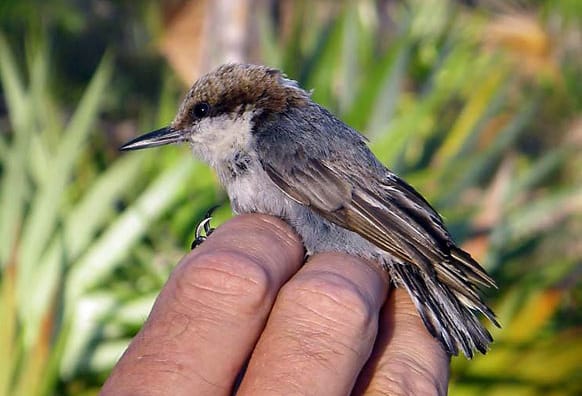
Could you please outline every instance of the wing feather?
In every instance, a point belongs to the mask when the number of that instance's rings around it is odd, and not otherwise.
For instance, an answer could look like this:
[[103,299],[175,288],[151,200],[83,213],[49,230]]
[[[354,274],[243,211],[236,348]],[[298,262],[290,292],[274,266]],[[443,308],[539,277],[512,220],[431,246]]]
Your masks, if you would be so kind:
[[[461,349],[467,357],[472,357],[474,348],[484,353],[491,341],[491,336],[472,311],[479,311],[498,326],[495,316],[476,291],[479,285],[494,286],[494,282],[471,256],[456,246],[445,228],[442,220],[426,200],[409,185],[378,163],[369,151],[362,136],[316,104],[311,104],[310,112],[291,109],[277,117],[266,118],[266,123],[254,132],[257,136],[256,147],[263,168],[276,186],[289,197],[300,204],[308,207],[325,219],[356,233],[396,259],[386,263],[395,283],[406,288],[429,331],[442,342],[448,352],[455,355]],[[362,162],[356,164],[347,162],[348,157]]]
[[[411,209],[399,201],[407,202],[406,199],[396,199],[389,193],[396,188],[387,184],[383,191],[375,192],[361,185],[362,181],[355,180],[348,171],[341,173],[331,168],[331,164],[314,159],[309,159],[302,169],[294,168],[285,170],[276,168],[271,164],[263,164],[265,170],[272,180],[279,188],[296,201],[313,209],[326,219],[357,233],[375,245],[402,260],[419,266],[426,271],[433,272],[432,261],[445,259],[442,250],[446,243],[447,231],[427,229],[426,222],[420,225],[418,215],[410,215]],[[412,202],[426,202],[415,196]]]
[[[357,233],[378,247],[405,262],[410,263],[431,274],[435,274],[457,291],[467,293],[476,298],[477,294],[474,289],[467,291],[467,277],[472,283],[490,287],[496,284],[468,254],[455,246],[444,226],[440,217],[420,194],[402,180],[391,174],[373,183],[377,188],[366,186],[363,180],[357,180],[350,171],[340,165],[311,158],[302,163],[300,167],[277,168],[271,164],[262,164],[265,170],[275,184],[285,193],[296,201],[311,208],[328,220]],[[435,263],[446,263],[455,260],[455,265],[442,265],[435,269]],[[484,312],[489,318],[494,317]]]

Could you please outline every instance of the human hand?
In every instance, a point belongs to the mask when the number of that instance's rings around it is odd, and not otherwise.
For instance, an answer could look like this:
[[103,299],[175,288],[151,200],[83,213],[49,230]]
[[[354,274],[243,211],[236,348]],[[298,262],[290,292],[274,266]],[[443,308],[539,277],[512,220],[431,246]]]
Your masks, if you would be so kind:
[[186,256],[173,272],[160,294],[147,321],[117,364],[102,390],[102,395],[231,395],[238,385],[237,395],[344,395],[351,394],[430,395],[447,394],[449,356],[426,330],[406,292],[401,289],[392,290],[387,301],[388,275],[376,266],[358,258],[336,253],[316,254],[303,266],[304,252],[300,240],[283,221],[269,216],[255,214],[238,216],[217,229],[204,243]]

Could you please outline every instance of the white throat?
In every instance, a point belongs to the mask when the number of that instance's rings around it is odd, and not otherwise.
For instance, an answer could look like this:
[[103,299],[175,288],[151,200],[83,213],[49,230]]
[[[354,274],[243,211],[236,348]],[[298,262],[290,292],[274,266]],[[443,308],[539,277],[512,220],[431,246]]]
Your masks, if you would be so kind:
[[241,114],[237,113],[229,114],[206,118],[199,121],[191,132],[190,137],[190,141],[192,148],[194,154],[220,172],[225,165],[235,160],[236,157],[249,152],[252,136],[252,119],[255,113],[251,111],[246,111]]

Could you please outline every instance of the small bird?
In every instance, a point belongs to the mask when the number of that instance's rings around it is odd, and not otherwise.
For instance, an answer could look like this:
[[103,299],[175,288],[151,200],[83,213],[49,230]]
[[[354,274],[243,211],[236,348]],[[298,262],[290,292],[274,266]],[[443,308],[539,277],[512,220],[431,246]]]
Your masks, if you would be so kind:
[[228,194],[234,213],[264,213],[282,218],[300,234],[308,255],[323,252],[342,252],[372,260],[388,272],[394,285],[408,291],[427,329],[452,356],[460,352],[471,359],[475,350],[485,354],[493,338],[477,318],[479,312],[499,327],[495,315],[478,294],[478,286],[495,287],[495,282],[469,254],[456,246],[439,215],[415,189],[384,166],[370,151],[365,137],[344,123],[311,99],[311,94],[277,69],[251,64],[225,64],[201,77],[189,91],[171,125],[139,137],[122,146],[120,150],[134,150],[175,143],[189,143],[194,155],[212,167]]

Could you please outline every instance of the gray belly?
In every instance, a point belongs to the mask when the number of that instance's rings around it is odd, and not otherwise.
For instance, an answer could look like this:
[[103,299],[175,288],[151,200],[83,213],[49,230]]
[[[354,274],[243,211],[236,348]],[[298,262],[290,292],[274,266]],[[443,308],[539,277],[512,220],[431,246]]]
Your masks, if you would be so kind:
[[319,252],[334,251],[352,254],[367,258],[378,259],[384,255],[381,250],[355,233],[329,222],[308,208],[291,199],[286,195],[273,183],[262,169],[248,171],[245,175],[230,180],[226,184],[233,211],[238,214],[245,213],[262,213],[280,217],[293,227],[303,240],[307,253],[311,254]]

